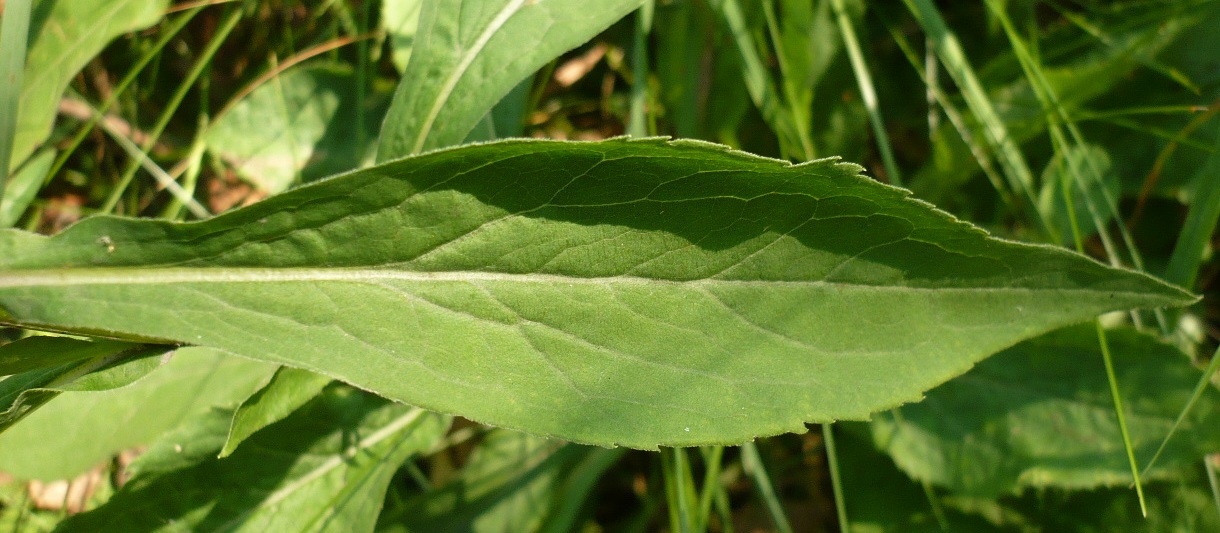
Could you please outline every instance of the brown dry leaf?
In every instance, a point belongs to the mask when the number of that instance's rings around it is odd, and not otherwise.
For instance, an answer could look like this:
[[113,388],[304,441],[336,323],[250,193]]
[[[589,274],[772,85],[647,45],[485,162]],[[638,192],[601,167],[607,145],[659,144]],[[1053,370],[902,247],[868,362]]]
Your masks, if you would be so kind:
[[64,511],[70,514],[75,514],[84,510],[89,500],[104,481],[104,475],[108,465],[101,465],[71,480],[58,480],[46,482],[37,480],[30,481],[27,485],[27,491],[33,506],[38,509],[45,510]]
[[587,75],[606,54],[607,46],[603,43],[598,43],[583,54],[567,61],[555,69],[552,77],[559,86],[565,88],[569,87]]

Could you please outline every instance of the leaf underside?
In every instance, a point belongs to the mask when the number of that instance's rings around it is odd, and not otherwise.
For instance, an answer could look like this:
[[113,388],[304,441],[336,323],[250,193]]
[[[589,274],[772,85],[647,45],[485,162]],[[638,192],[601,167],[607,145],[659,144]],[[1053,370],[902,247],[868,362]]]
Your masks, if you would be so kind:
[[618,139],[594,143],[516,140],[437,151],[325,180],[206,221],[190,223],[93,217],[49,238],[11,230],[0,232],[0,305],[11,323],[202,345],[329,375],[397,400],[494,424],[586,443],[639,447],[739,442],[762,435],[804,430],[805,422],[854,419],[919,398],[922,392],[965,371],[982,358],[1025,338],[1111,310],[1187,304],[1195,297],[1143,274],[1114,269],[1062,249],[1004,241],[861,175],[857,166],[825,159],[796,166],[694,141]]

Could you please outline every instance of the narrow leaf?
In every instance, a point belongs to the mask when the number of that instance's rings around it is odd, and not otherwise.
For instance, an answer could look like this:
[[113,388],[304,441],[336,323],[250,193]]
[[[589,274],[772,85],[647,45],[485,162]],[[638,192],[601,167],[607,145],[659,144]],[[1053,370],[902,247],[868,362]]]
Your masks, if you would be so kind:
[[1220,171],[1220,135],[1217,135],[1213,150],[1203,166],[1195,177],[1195,195],[1180,235],[1166,270],[1165,279],[1187,286],[1194,286],[1198,276],[1200,264],[1205,256],[1207,247],[1212,240],[1220,215],[1220,188],[1215,185],[1215,177]]
[[275,374],[269,383],[245,401],[233,415],[228,436],[219,454],[221,458],[230,455],[242,441],[268,425],[283,419],[310,400],[331,382],[331,378],[304,370],[288,367],[281,367]]
[[[3,379],[0,383],[0,432],[5,430],[64,391],[102,391],[123,387],[138,380],[154,370],[163,362],[156,357],[172,350],[172,346],[105,342],[71,341],[72,345],[61,342],[52,343],[38,342],[32,348],[55,348],[63,351],[47,358],[68,361],[58,365],[35,369]],[[29,365],[29,344],[22,344],[15,350],[20,360],[14,366]]]
[[[0,470],[25,479],[69,479],[110,458],[121,450],[149,443],[159,435],[180,425],[215,406],[233,407],[268,379],[275,367],[269,364],[221,354],[211,349],[190,347],[178,349],[170,360],[139,381],[121,388],[97,392],[65,392],[0,435]],[[146,363],[159,364],[159,358],[151,357]]]
[[643,0],[603,0],[596,2],[577,0],[493,0],[474,2],[459,0],[424,2],[413,43],[410,62],[395,95],[382,132],[377,158],[382,161],[460,143],[491,108],[523,79],[562,53],[585,42],[639,6]]
[[34,200],[46,179],[56,154],[54,149],[45,149],[34,155],[19,169],[12,175],[4,186],[3,196],[0,200],[0,227],[13,227],[19,220],[22,215]]
[[[397,467],[411,455],[432,445],[448,426],[443,417],[381,399],[344,387],[336,387],[318,397],[301,411],[252,437],[251,442],[226,459],[212,459],[187,468],[163,470],[151,468],[132,480],[108,502],[96,510],[71,517],[60,525],[62,531],[304,531],[371,532],[384,499],[386,487]],[[223,443],[224,425],[210,424],[220,438],[209,439],[215,446]],[[168,449],[164,444],[153,449]]]
[[392,52],[392,60],[399,73],[403,72],[409,62],[418,26],[421,8],[424,2],[420,0],[381,0],[381,20],[383,28],[388,35]]
[[0,376],[9,376],[46,368],[57,367],[78,361],[117,354],[130,348],[134,345],[117,341],[99,341],[93,342],[64,337],[42,336],[32,336],[0,346]]
[[[1101,485],[1127,485],[1131,479],[1094,330],[1090,327],[1073,327],[1026,341],[985,361],[969,373],[930,392],[925,402],[901,408],[896,415],[880,415],[872,422],[874,440],[884,446],[900,467],[917,479],[947,486],[959,493],[993,496],[1027,487],[1089,488]],[[1129,406],[1127,415],[1133,446],[1142,465],[1147,463],[1173,424],[1178,411],[1190,396],[1200,374],[1177,349],[1138,332],[1124,329],[1108,332],[1118,383]],[[1149,479],[1173,477],[1183,467],[1194,468],[1200,456],[1220,449],[1220,392],[1209,387],[1202,402],[1187,417],[1177,439],[1170,441],[1156,467],[1148,472]]]
[[969,369],[975,362],[1020,340],[1115,309],[1187,304],[1195,297],[1144,274],[1114,269],[1063,249],[998,240],[894,189],[858,175],[859,167],[827,159],[795,166],[698,142],[619,139],[597,143],[516,140],[438,151],[326,180],[209,220],[191,224],[94,216],[51,238],[10,230],[0,232],[0,306],[20,325],[112,332],[210,346],[237,354],[314,371],[405,402],[502,426],[589,443],[641,447],[741,442],[757,436],[804,430],[806,422],[864,418],[875,411],[919,399],[922,392]]
[[6,181],[11,169],[17,166],[11,159],[13,152],[15,128],[20,105],[21,87],[22,86],[32,0],[10,0],[4,7],[0,21],[0,201],[6,191]]

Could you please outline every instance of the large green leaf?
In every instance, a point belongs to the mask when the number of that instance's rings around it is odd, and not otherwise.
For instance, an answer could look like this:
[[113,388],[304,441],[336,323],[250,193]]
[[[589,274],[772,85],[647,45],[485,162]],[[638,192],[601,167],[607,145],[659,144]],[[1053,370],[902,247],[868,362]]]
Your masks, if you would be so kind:
[[[902,408],[893,415],[879,415],[872,423],[874,437],[912,477],[950,487],[955,492],[989,497],[1027,487],[1089,488],[1101,485],[1127,485],[1131,480],[1095,330],[1090,327],[1074,327],[1048,334],[1022,343],[987,360],[968,373],[930,392],[924,402]],[[1134,330],[1112,330],[1108,335],[1118,382],[1128,408],[1127,417],[1133,447],[1141,464],[1147,463],[1190,396],[1200,374],[1180,351]],[[1146,479],[1178,478],[1183,467],[1195,468],[1204,454],[1220,450],[1220,391],[1207,389],[1204,401],[1198,403]]]
[[0,169],[6,173],[24,161],[49,134],[57,112],[59,100],[71,79],[116,36],[149,26],[162,18],[168,0],[40,0],[35,4],[29,31],[31,40],[29,45],[10,169]]
[[1023,532],[1088,533],[1115,532],[1184,533],[1220,530],[1220,517],[1201,467],[1167,481],[1146,481],[1144,485],[1148,511],[1147,516],[1141,516],[1134,492],[1126,486],[1086,491],[1049,488],[993,498],[985,498],[938,490],[911,480],[887,457],[874,449],[868,441],[866,424],[849,423],[837,426],[851,429],[841,433],[838,454],[842,470],[851,473],[842,478],[853,533]]
[[[22,479],[70,479],[125,448],[148,443],[160,434],[215,405],[233,406],[250,394],[269,378],[275,366],[221,354],[209,349],[189,347],[179,349],[169,361],[141,380],[125,387],[97,392],[65,392],[0,435],[0,469]],[[159,364],[159,358],[154,357],[143,364]]]
[[484,0],[476,2],[459,0],[440,0],[423,4],[412,46],[411,59],[396,93],[382,131],[377,158],[382,161],[461,143],[487,112],[523,79],[562,53],[585,42],[640,5],[643,0],[603,0],[595,2],[580,0]]
[[314,371],[408,403],[495,424],[587,443],[641,447],[741,442],[756,436],[803,430],[805,422],[867,417],[871,412],[919,399],[922,392],[970,368],[978,360],[1028,337],[1117,308],[1189,304],[1192,295],[1143,274],[1111,268],[1062,249],[1003,241],[859,174],[859,167],[827,159],[796,166],[699,142],[619,139],[597,143],[514,140],[433,152],[312,184],[209,220],[191,224],[94,216],[51,238],[10,230],[0,232],[0,304],[13,323],[194,343]]
[[[191,466],[155,461],[150,462],[106,504],[93,511],[72,517],[61,524],[59,531],[298,531],[371,532],[379,514],[391,476],[408,457],[434,444],[449,425],[445,417],[391,402],[342,386],[329,389],[292,416],[252,436],[250,442],[225,459],[214,459],[228,432],[221,413],[195,426],[194,439],[210,443],[212,458]],[[160,456],[181,448],[175,440],[192,435],[188,432],[169,435],[149,451]],[[203,450],[192,450],[194,457],[204,458]]]

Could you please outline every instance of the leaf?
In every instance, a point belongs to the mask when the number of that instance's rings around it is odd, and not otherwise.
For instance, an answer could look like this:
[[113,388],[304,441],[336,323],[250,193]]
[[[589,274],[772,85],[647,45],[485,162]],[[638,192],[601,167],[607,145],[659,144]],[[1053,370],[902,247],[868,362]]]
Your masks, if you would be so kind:
[[1146,275],[1108,267],[1063,249],[998,240],[894,189],[858,175],[859,167],[826,159],[796,166],[700,142],[620,139],[596,143],[514,140],[433,152],[305,186],[197,224],[94,216],[51,238],[11,230],[0,232],[0,306],[23,326],[106,332],[215,347],[231,353],[310,370],[404,402],[493,424],[585,443],[639,447],[740,442],[762,435],[805,430],[804,422],[855,418],[919,398],[922,392],[965,371],[977,361],[1022,339],[1113,309],[1191,303],[1195,297]]
[[[241,447],[228,458],[209,460],[194,466],[159,472],[150,468],[123,487],[110,501],[93,511],[71,517],[62,523],[59,531],[324,531],[349,532],[372,531],[392,475],[408,457],[432,445],[448,427],[445,417],[397,404],[345,387],[333,387],[288,418],[251,437],[249,445]],[[219,447],[226,429],[223,425],[210,424],[217,433],[208,441]]]
[[[1111,198],[1119,198],[1121,185],[1117,176],[1113,171],[1109,155],[1102,147],[1095,145],[1073,145],[1065,153],[1057,154],[1045,170],[1042,177],[1042,188],[1039,199],[1039,207],[1055,225],[1065,245],[1073,242],[1073,232],[1069,213],[1073,211],[1082,236],[1087,237],[1097,232],[1097,225],[1089,210],[1089,204],[1093,205],[1103,222],[1108,224],[1113,215],[1107,207],[1106,194]],[[1062,191],[1065,183],[1071,188],[1072,205],[1070,210]]]
[[165,474],[195,466],[202,463],[216,460],[227,439],[235,410],[218,407],[214,407],[183,420],[181,424],[156,437],[144,452],[128,465],[125,473],[131,477]]
[[1220,171],[1220,144],[1220,133],[1218,131],[1212,153],[1196,175],[1196,192],[1165,272],[1165,279],[1189,286],[1194,286],[1199,272],[1199,267],[1205,256],[1220,217],[1220,187],[1216,187],[1213,180]]
[[[1074,327],[1029,340],[984,361],[972,371],[933,390],[922,403],[903,407],[894,415],[879,415],[872,423],[873,437],[910,476],[945,486],[958,493],[989,497],[1030,487],[1087,488],[1130,483],[1130,468],[1125,457],[1096,335],[1091,327]],[[1118,383],[1128,409],[1127,417],[1133,446],[1140,464],[1146,464],[1191,394],[1200,373],[1179,350],[1128,328],[1108,332]],[[1209,388],[1149,475],[1150,479],[1176,479],[1184,467],[1194,468],[1203,454],[1220,450],[1220,392]]]
[[393,63],[399,72],[404,71],[410,59],[418,26],[421,8],[424,2],[420,0],[382,0],[381,4],[382,24],[390,39]]
[[382,130],[377,160],[381,162],[420,152],[459,144],[492,107],[522,80],[562,53],[582,44],[640,5],[643,0],[605,0],[594,2],[579,0],[489,0],[478,2],[444,0],[425,3],[420,14],[410,62],[395,95]]
[[460,477],[444,487],[421,494],[405,503],[403,507],[382,517],[378,529],[383,533],[399,531],[438,533],[444,532],[515,533],[576,530],[575,512],[588,497],[594,483],[623,454],[623,450],[583,446],[543,439],[512,431],[496,430],[488,434],[471,455],[470,462],[462,468]]
[[1214,486],[1210,488],[1199,467],[1195,472],[1186,472],[1175,480],[1145,484],[1148,511],[1145,517],[1140,512],[1140,506],[1133,504],[1131,491],[1127,486],[1089,491],[1065,491],[1052,489],[1028,492],[1017,499],[1006,499],[1004,503],[1010,513],[1022,515],[1040,531],[1095,533],[1114,531],[1160,533],[1194,533],[1220,530],[1220,516],[1215,499]]
[[125,33],[148,27],[161,19],[168,4],[167,0],[41,0],[35,3],[29,31],[31,38],[28,50],[12,157],[9,170],[14,169],[48,137],[57,112],[59,100],[72,78],[114,38]]
[[0,227],[12,227],[19,221],[21,216],[33,201],[44,182],[56,155],[56,151],[52,149],[45,149],[31,157],[28,162],[14,173],[6,183],[0,203]]
[[288,367],[281,367],[274,375],[269,383],[243,402],[231,418],[231,426],[223,446],[219,453],[222,458],[231,454],[239,444],[251,435],[270,424],[281,420],[309,401],[331,382],[331,378],[304,370]]
[[924,488],[909,478],[885,455],[874,450],[867,436],[867,425],[850,423],[836,426],[851,429],[840,433],[842,440],[838,453],[843,471],[853,473],[842,478],[853,532],[936,533],[947,531],[985,532],[1052,531],[1058,533],[1080,532],[1143,531],[1154,533],[1215,531],[1220,524],[1220,517],[1200,468],[1169,481],[1147,482],[1144,486],[1149,512],[1142,517],[1133,492],[1126,486],[1086,491],[1048,488],[990,499]]
[[321,65],[292,70],[270,81],[243,99],[209,129],[206,138],[208,149],[218,157],[234,167],[239,176],[272,195],[302,181],[312,181],[325,176],[359,167],[363,161],[370,159],[375,131],[357,132],[358,121],[351,118],[360,113],[366,113],[365,124],[373,124],[385,111],[385,99],[365,106],[355,100],[356,82],[352,69],[331,65]]
[[[69,479],[105,460],[121,450],[150,442],[157,436],[215,405],[234,406],[269,378],[274,366],[218,353],[214,350],[199,348],[180,348],[170,360],[145,378],[127,387],[101,392],[71,392],[62,394],[0,435],[0,469],[22,479]],[[151,357],[151,364],[160,364],[159,358]]]
[[132,348],[132,344],[115,341],[86,341],[66,337],[44,336],[31,336],[0,346],[0,376],[9,376],[52,367],[60,367],[66,364],[94,358],[114,355]]
[[0,80],[4,80],[0,87],[0,196],[5,193],[6,179],[16,164],[10,160],[16,128],[17,116],[20,106],[20,97],[25,57],[27,53],[28,33],[33,0],[14,0],[7,3],[0,17]]
[[[138,380],[154,370],[164,361],[157,358],[172,350],[173,346],[133,344],[118,342],[92,342],[64,339],[55,342],[38,341],[5,346],[4,355],[14,357],[11,367],[36,366],[31,370],[0,380],[0,404],[4,410],[0,412],[0,432],[4,431],[64,391],[94,392],[124,387]],[[46,358],[62,362],[54,366],[40,367],[30,360],[31,349],[52,348],[60,352]]]
[[[862,423],[845,423],[836,425],[837,453],[841,471],[851,474],[842,477],[844,499],[847,503],[851,524],[850,531],[877,533],[887,532],[900,533],[960,531],[979,532],[1001,530],[967,509],[956,509],[934,492],[925,492],[920,484],[912,480],[896,467],[889,457],[875,449],[868,436],[868,426]],[[934,503],[929,497],[937,498]]]

